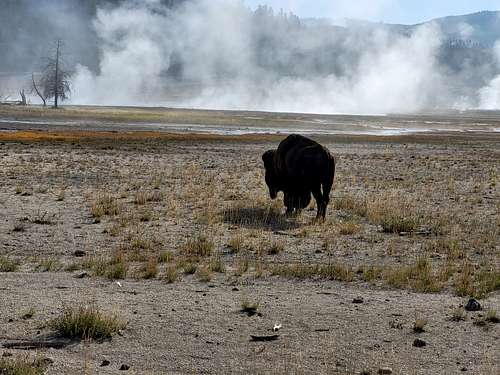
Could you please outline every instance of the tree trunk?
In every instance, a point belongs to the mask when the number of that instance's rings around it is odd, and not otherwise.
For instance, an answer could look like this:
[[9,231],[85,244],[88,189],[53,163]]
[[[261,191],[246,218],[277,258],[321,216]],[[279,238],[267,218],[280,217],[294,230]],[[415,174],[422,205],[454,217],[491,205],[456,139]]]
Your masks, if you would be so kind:
[[54,108],[58,108],[58,100],[59,92],[58,94],[59,82],[59,61],[60,45],[60,41],[59,39],[57,44],[56,59],[55,73],[54,92],[55,97],[54,102]]
[[46,100],[42,94],[40,92],[37,87],[36,82],[34,78],[34,73],[32,73],[32,80],[33,88],[38,96],[39,96],[43,103],[43,106],[46,107]]
[[26,97],[24,89],[20,91],[21,100],[19,104],[23,106],[26,106],[27,104]]

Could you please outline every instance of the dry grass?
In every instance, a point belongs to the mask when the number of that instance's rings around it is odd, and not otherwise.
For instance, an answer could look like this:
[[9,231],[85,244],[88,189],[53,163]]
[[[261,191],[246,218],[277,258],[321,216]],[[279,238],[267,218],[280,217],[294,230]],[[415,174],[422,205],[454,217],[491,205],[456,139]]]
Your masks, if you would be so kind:
[[213,274],[210,265],[205,265],[197,267],[196,273],[195,273],[199,281],[204,282],[209,282],[213,279]]
[[148,197],[147,192],[144,191],[144,190],[140,190],[136,192],[134,196],[134,203],[137,205],[143,205],[147,203]]
[[460,321],[465,321],[467,317],[465,310],[462,308],[457,308],[452,311],[452,314],[450,318],[451,321],[459,322]]
[[[418,230],[423,225],[423,215],[420,211],[415,198],[400,191],[385,191],[378,194],[371,194],[362,196],[346,195],[334,201],[334,209],[346,211],[361,217],[366,217],[373,223],[381,226],[383,232],[390,233],[413,232]],[[355,228],[354,224],[350,224],[346,229],[347,234]]]
[[[270,144],[214,143],[215,138],[191,135],[174,136],[155,133],[72,133],[18,132],[16,140],[49,142],[28,145],[31,155],[28,163],[23,153],[11,153],[12,163],[7,164],[8,197],[1,197],[4,206],[12,207],[7,199],[19,201],[32,199],[20,196],[26,191],[38,196],[39,186],[48,188],[55,197],[59,188],[71,192],[71,198],[53,204],[58,210],[57,227],[20,227],[20,232],[27,229],[27,238],[35,238],[40,232],[65,226],[73,220],[69,213],[73,200],[77,208],[84,195],[95,219],[93,225],[84,228],[88,248],[122,248],[123,260],[117,261],[106,255],[64,266],[70,270],[88,268],[95,275],[113,278],[127,277],[129,267],[137,278],[155,257],[162,276],[166,272],[162,263],[174,266],[177,272],[195,273],[198,267],[207,267],[214,273],[227,269],[239,276],[254,270],[256,278],[277,268],[265,263],[280,260],[283,275],[296,273],[297,277],[325,279],[332,274],[325,265],[335,259],[336,264],[356,264],[356,274],[338,279],[367,281],[375,284],[428,292],[450,289],[461,295],[485,296],[499,288],[497,261],[500,205],[492,203],[499,174],[491,161],[496,156],[483,146],[481,157],[471,160],[458,153],[459,163],[449,160],[450,152],[461,149],[462,145],[445,143],[448,151],[427,143],[424,147],[402,146],[394,139],[376,138],[382,148],[363,145],[364,153],[351,157],[355,144],[341,145],[338,151],[341,162],[332,195],[332,206],[338,211],[330,210],[326,222],[313,225],[314,211],[305,210],[299,217],[286,218],[281,200],[271,201],[264,182],[260,154]],[[186,142],[181,147],[193,147],[191,155],[165,153],[166,145],[195,140],[207,141],[202,164],[190,156],[199,151]],[[81,167],[74,169],[77,180],[63,175],[56,181],[47,179],[40,171],[71,169],[76,159]],[[69,262],[56,245],[47,256]],[[76,147],[51,141],[79,140]],[[72,158],[61,158],[57,147],[66,147],[61,153],[70,153]],[[407,152],[417,159],[401,159],[401,152]],[[17,242],[24,235],[7,230]],[[22,151],[27,145],[6,145]],[[160,252],[166,245],[174,252]],[[217,250],[239,255],[224,254],[222,259]],[[25,212],[16,212],[15,217],[25,217]],[[418,264],[419,255],[428,259]],[[74,182],[85,181],[84,187]],[[98,221],[105,217],[105,225]],[[484,169],[476,167],[487,163]],[[11,194],[16,189],[19,196]]]
[[53,272],[61,270],[64,267],[62,263],[58,259],[54,258],[46,258],[48,259],[43,259],[38,263],[37,268],[36,266],[37,271],[44,272]]
[[337,264],[318,265],[298,263],[293,264],[276,264],[271,266],[270,271],[272,275],[291,278],[306,279],[325,279],[343,281],[353,281],[355,277],[355,274],[350,266],[336,263]]
[[424,250],[428,252],[441,254],[445,254],[450,261],[461,260],[465,258],[466,254],[461,244],[457,239],[451,238],[438,238],[440,239],[432,240],[424,245]]
[[296,223],[288,221],[286,217],[281,212],[281,208],[277,203],[261,202],[255,202],[249,205],[241,202],[237,202],[224,210],[222,214],[223,220],[225,223],[249,228],[260,229],[268,229],[279,230],[292,229],[297,227]]
[[128,265],[127,260],[125,255],[122,251],[118,250],[115,254],[107,263],[107,267],[105,271],[106,278],[113,280],[120,279],[125,279],[127,275],[128,269]]
[[250,312],[255,313],[259,310],[260,305],[260,301],[254,301],[250,300],[247,296],[243,296],[241,299],[240,304],[241,311],[246,313]]
[[[105,276],[111,280],[122,279],[126,278],[128,270],[128,263],[125,254],[119,249],[112,257],[94,256],[86,257],[79,266],[80,268],[92,271],[93,275],[100,277]],[[73,264],[72,269],[77,268],[77,266]]]
[[443,284],[438,276],[432,269],[431,261],[426,256],[421,256],[416,259],[414,264],[407,266],[395,266],[386,268],[382,275],[384,281],[389,285],[398,288],[404,289],[408,288],[420,292],[424,292],[431,293],[438,292],[443,289]]
[[91,303],[64,307],[60,316],[49,322],[49,326],[56,331],[57,334],[63,337],[74,339],[95,339],[99,340],[111,338],[113,334],[126,327],[126,323],[116,315],[103,312],[95,303]]
[[92,217],[98,219],[104,216],[114,216],[120,214],[120,206],[117,199],[112,195],[108,193],[104,192],[99,192],[95,197],[91,205],[91,213]]
[[17,261],[15,261],[3,256],[0,256],[0,272],[16,272],[18,269],[19,265]]
[[487,313],[486,314],[485,320],[488,322],[496,324],[500,322],[500,320],[498,316],[497,311],[493,309],[488,309]]
[[213,254],[210,261],[209,266],[210,271],[218,273],[224,273],[226,268],[224,263],[219,253],[214,253],[216,254]]
[[182,248],[181,253],[186,256],[193,257],[207,257],[211,255],[214,248],[214,244],[207,236],[203,235],[199,235],[199,236],[193,239],[188,240]]
[[285,249],[285,243],[282,241],[272,241],[269,245],[267,249],[267,253],[271,255],[276,255],[282,253]]
[[155,279],[159,272],[158,261],[155,257],[151,257],[143,266],[139,275],[140,280],[141,279]]
[[172,266],[167,266],[165,270],[165,272],[162,278],[165,282],[169,283],[173,283],[178,279],[179,275],[177,270],[176,267]]
[[247,272],[249,268],[249,259],[247,254],[241,254],[238,258],[236,265],[235,274],[237,276],[241,276]]
[[46,364],[44,360],[40,358],[33,359],[29,359],[29,357],[24,357],[18,356],[14,358],[0,358],[0,375],[43,375],[46,370]]
[[415,319],[413,326],[413,332],[417,333],[421,333],[425,332],[425,327],[428,323],[428,320],[424,318],[418,317],[416,314]]
[[338,224],[339,234],[344,235],[352,235],[357,233],[361,230],[361,226],[357,223],[352,221],[346,221],[348,222],[343,222]]
[[235,253],[239,253],[243,248],[244,244],[244,240],[243,236],[239,235],[236,235],[230,239],[227,245],[232,252]]
[[169,263],[173,261],[174,257],[173,253],[171,251],[165,250],[166,251],[161,251],[159,255],[158,256],[158,262],[161,263]]

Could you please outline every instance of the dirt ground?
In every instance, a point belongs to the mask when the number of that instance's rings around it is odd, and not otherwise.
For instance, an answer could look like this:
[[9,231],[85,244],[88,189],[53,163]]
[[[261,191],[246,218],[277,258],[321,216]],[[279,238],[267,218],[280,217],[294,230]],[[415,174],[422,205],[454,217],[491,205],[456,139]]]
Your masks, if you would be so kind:
[[[0,272],[0,352],[52,358],[47,374],[107,373],[159,374],[192,373],[375,374],[386,366],[395,374],[498,374],[500,369],[499,325],[487,319],[500,310],[500,180],[500,136],[434,135],[415,137],[317,137],[337,157],[337,172],[326,222],[316,222],[314,204],[297,217],[284,218],[282,203],[270,201],[263,177],[262,152],[277,146],[276,137],[127,136],[90,134],[44,138],[10,132],[0,134],[0,268],[7,272]],[[27,351],[1,348],[6,341],[52,336],[46,322],[59,315],[64,305],[94,302],[105,311],[114,312],[128,322],[126,328],[105,342],[74,342],[62,348]],[[274,324],[282,324],[277,341],[253,342],[250,335],[271,335]],[[463,308],[471,296],[479,298],[483,311],[466,312]],[[240,311],[245,305],[254,304],[258,313],[250,317]],[[427,321],[421,334],[412,330],[416,320]],[[426,342],[424,347],[412,346],[418,337]],[[126,371],[119,370],[123,363],[131,367]],[[111,363],[101,368],[104,359]]]

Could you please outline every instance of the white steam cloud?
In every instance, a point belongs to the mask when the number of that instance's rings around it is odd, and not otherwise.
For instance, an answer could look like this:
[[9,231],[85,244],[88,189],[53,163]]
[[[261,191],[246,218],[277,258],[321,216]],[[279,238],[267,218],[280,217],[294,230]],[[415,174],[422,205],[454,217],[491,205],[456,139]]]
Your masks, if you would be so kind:
[[[332,35],[331,30],[297,25],[294,17],[283,15],[278,22],[270,23],[269,19],[251,11],[239,2],[227,0],[193,0],[173,10],[164,8],[156,0],[149,0],[147,4],[130,1],[119,7],[111,9],[99,9],[94,25],[101,44],[100,70],[97,74],[80,64],[74,77],[72,102],[79,104],[120,105],[159,105],[184,107],[326,113],[370,113],[409,112],[429,109],[478,106],[489,108],[500,108],[500,75],[483,88],[469,96],[455,93],[456,89],[450,86],[450,74],[437,59],[443,39],[439,24],[424,24],[409,35],[395,34],[384,27],[348,33],[339,28],[338,35]],[[173,79],[171,73],[181,61],[182,79]],[[325,70],[323,58],[335,65],[335,69]],[[465,24],[462,28],[464,35],[472,31]],[[500,65],[500,43],[497,47]]]
[[[498,75],[486,86],[479,91],[480,103],[479,107],[482,109],[494,110],[500,108],[500,75]],[[500,65],[500,41],[495,44],[495,57]]]

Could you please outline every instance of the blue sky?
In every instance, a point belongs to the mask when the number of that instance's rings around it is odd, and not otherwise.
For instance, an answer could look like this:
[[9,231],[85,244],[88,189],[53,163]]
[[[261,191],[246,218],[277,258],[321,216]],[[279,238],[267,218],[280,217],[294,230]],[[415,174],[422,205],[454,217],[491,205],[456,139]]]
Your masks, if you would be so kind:
[[260,4],[270,5],[278,11],[281,7],[286,11],[290,11],[302,17],[323,17],[335,19],[354,18],[391,23],[413,24],[448,15],[457,15],[471,13],[483,10],[500,10],[500,0],[494,0],[242,0],[248,5],[253,8]]

